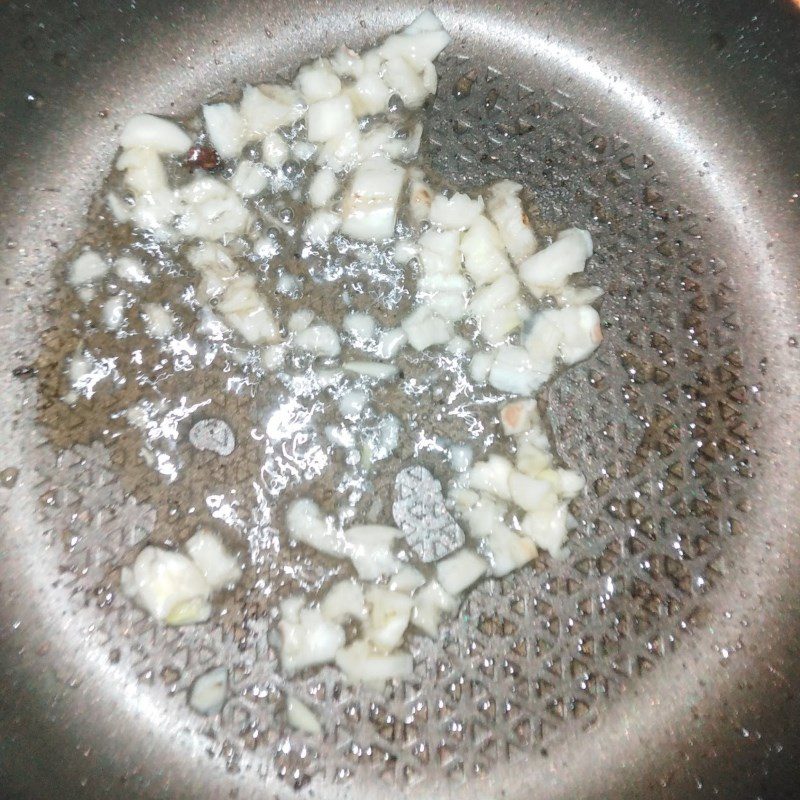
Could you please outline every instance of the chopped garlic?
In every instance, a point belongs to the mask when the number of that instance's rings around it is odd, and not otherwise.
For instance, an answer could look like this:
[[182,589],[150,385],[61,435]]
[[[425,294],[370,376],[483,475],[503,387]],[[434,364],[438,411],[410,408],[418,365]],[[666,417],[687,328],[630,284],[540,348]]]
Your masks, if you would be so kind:
[[239,196],[228,184],[209,176],[198,176],[187,184],[177,189],[174,193],[178,214],[175,224],[176,230],[185,237],[224,241],[244,233],[250,224],[252,217]]
[[486,383],[488,377],[495,357],[494,352],[478,352],[472,358],[469,367],[469,375],[473,382],[480,385]]
[[435,273],[424,275],[417,280],[417,298],[432,310],[436,315],[449,322],[455,322],[464,317],[467,311],[467,295],[469,291],[469,282],[463,275]]
[[525,511],[533,511],[545,506],[553,505],[550,499],[556,495],[548,481],[535,479],[517,471],[512,471],[508,478],[507,484],[512,501]]
[[400,33],[389,37],[379,51],[386,57],[387,49],[406,58],[416,67],[421,70],[426,64],[433,61],[447,46],[452,40],[439,19],[431,10],[425,9]]
[[359,160],[364,161],[377,156],[384,156],[401,161],[411,159],[416,155],[419,145],[419,137],[417,133],[421,134],[421,128],[415,127],[413,133],[404,137],[400,136],[394,128],[387,124],[372,125],[369,130],[363,134],[359,142],[358,151]]
[[413,259],[417,254],[417,247],[414,241],[402,239],[396,242],[393,252],[393,259],[396,264],[403,266]]
[[71,264],[69,272],[69,282],[75,287],[94,282],[104,277],[108,270],[108,264],[97,253],[91,250],[86,250]]
[[316,160],[321,167],[328,168],[336,172],[349,171],[358,161],[358,153],[361,136],[358,126],[354,123],[320,146]]
[[459,335],[452,337],[446,346],[447,351],[455,355],[466,355],[472,348],[472,344],[465,338]]
[[354,312],[345,316],[343,323],[343,327],[345,331],[358,340],[362,342],[370,340],[374,337],[376,326],[374,318],[370,315],[365,313]]
[[340,93],[342,86],[341,81],[336,73],[332,69],[329,62],[324,59],[320,59],[313,63],[300,68],[295,81],[295,85],[306,102],[313,103],[320,100],[332,98]]
[[129,119],[125,125],[120,135],[120,145],[126,149],[137,147],[148,148],[160,154],[181,154],[186,152],[192,143],[188,135],[175,123],[165,119],[148,114],[139,114]]
[[567,536],[568,509],[566,503],[555,507],[527,513],[521,522],[521,532],[528,537],[540,548],[546,550],[556,558],[563,557],[564,553],[563,546]]
[[292,313],[287,323],[287,327],[290,332],[297,334],[307,329],[313,321],[315,316],[314,312],[309,309],[300,309]]
[[263,192],[266,188],[268,184],[268,176],[262,166],[246,159],[242,159],[238,164],[230,180],[231,185],[238,194],[243,197],[253,197]]
[[469,534],[472,538],[479,539],[491,535],[499,524],[504,524],[504,518],[508,511],[507,503],[497,499],[497,495],[492,492],[461,488],[451,492],[451,498],[466,524]]
[[529,351],[522,347],[511,345],[504,345],[497,348],[494,362],[489,373],[489,383],[500,391],[521,395],[530,395],[537,389],[549,378],[552,371],[552,363],[545,365],[535,363],[530,356]]
[[572,306],[589,305],[594,302],[603,295],[603,289],[597,286],[579,287],[569,285],[565,285],[555,294],[555,298],[559,306]]
[[535,400],[517,400],[506,404],[501,408],[500,415],[503,431],[507,435],[515,435],[529,430],[533,427],[538,427],[540,421]]
[[474,583],[488,570],[488,564],[471,550],[463,549],[435,564],[437,579],[444,591],[453,596],[457,596]]
[[342,95],[325,99],[319,100],[310,104],[306,113],[308,139],[312,142],[325,142],[333,139],[352,126],[355,122],[352,103],[349,97]]
[[315,245],[322,245],[338,230],[342,222],[342,218],[340,214],[329,210],[320,209],[309,215],[303,229],[303,235],[306,240]]
[[[581,271],[593,248],[588,232],[570,228],[540,253],[514,181],[500,181],[475,198],[465,193],[435,195],[415,159],[422,136],[422,123],[388,108],[397,94],[409,109],[421,107],[438,88],[434,59],[451,39],[435,16],[426,10],[406,29],[360,55],[344,47],[299,69],[292,86],[246,86],[238,103],[206,104],[199,144],[210,142],[226,162],[218,175],[202,169],[173,186],[171,166],[193,141],[177,124],[147,114],[126,124],[116,167],[122,171],[125,192],[106,196],[115,219],[140,229],[168,255],[184,256],[200,275],[184,299],[200,303],[198,333],[212,338],[210,360],[221,342],[233,364],[278,371],[291,353],[291,369],[274,377],[288,389],[294,384],[315,406],[335,402],[345,422],[305,419],[313,449],[325,460],[329,442],[347,451],[339,454],[361,476],[397,449],[404,428],[373,383],[367,395],[363,385],[398,375],[399,364],[389,363],[407,343],[418,352],[441,344],[445,352],[407,354],[415,375],[403,384],[409,395],[429,389],[417,366],[451,370],[453,379],[444,411],[473,384],[491,384],[468,402],[498,402],[503,433],[514,437],[511,460],[494,452],[473,464],[473,450],[418,427],[414,445],[438,453],[452,480],[444,508],[459,516],[473,549],[460,549],[432,567],[413,566],[420,557],[397,527],[375,524],[345,526],[308,499],[294,500],[285,511],[285,530],[291,540],[352,564],[358,578],[334,582],[317,605],[297,596],[281,604],[279,657],[286,678],[304,668],[334,661],[349,680],[381,686],[386,680],[412,677],[413,659],[401,647],[410,625],[436,638],[443,615],[456,612],[461,594],[486,574],[500,577],[536,558],[537,546],[561,557],[568,528],[576,526],[566,504],[584,488],[582,475],[556,465],[532,395],[552,373],[558,359],[570,364],[590,354],[603,338],[597,313],[590,305],[599,290],[568,285],[569,276]],[[208,618],[212,591],[238,582],[242,567],[212,533],[200,530],[185,544],[188,556],[148,547],[122,575],[122,586],[140,605],[171,624],[187,624]],[[333,289],[337,271],[352,283],[339,298],[347,309],[339,331],[307,309],[280,315],[290,334],[284,343],[265,288],[296,300],[303,289],[319,291],[319,277]],[[82,344],[70,361],[71,402],[112,371],[107,361],[82,352]],[[108,267],[100,255],[87,253],[73,263],[70,280],[89,301]],[[355,311],[368,296],[382,319],[397,310],[397,290],[414,280],[411,312],[398,327],[381,331],[372,315]],[[189,702],[202,713],[217,713],[226,700],[227,672],[203,686],[198,678]],[[286,692],[286,720],[298,729],[318,736],[322,728],[310,708]],[[370,298],[356,269],[379,269],[386,262],[398,282]],[[152,335],[168,336],[176,321],[164,307],[150,303],[139,307]],[[296,258],[328,262],[320,274],[315,263],[303,283],[275,261],[298,250]],[[118,326],[133,285],[124,294],[103,298],[102,314],[110,330]],[[137,260],[124,256],[113,267],[124,281],[149,283],[148,273]],[[558,306],[533,314],[521,297],[523,284],[537,299],[549,294]],[[338,361],[328,369],[309,368],[293,347]],[[368,352],[375,361],[341,361],[341,330],[348,334],[344,346]],[[378,521],[390,498],[375,496],[365,518]],[[304,211],[296,221],[278,213],[272,199]],[[229,328],[257,349],[228,344]],[[407,211],[397,220],[400,194],[408,199]],[[351,524],[351,514],[341,504],[334,510]],[[489,352],[471,352],[479,337]],[[510,403],[497,392],[521,395]],[[153,417],[140,408],[143,424]]]
[[274,170],[280,169],[287,160],[289,156],[289,147],[285,139],[278,132],[273,132],[266,135],[262,144],[262,159],[265,165]]
[[260,344],[278,341],[280,337],[277,325],[270,309],[255,289],[255,277],[251,275],[238,277],[230,283],[217,308],[231,326],[250,344]]
[[512,497],[509,485],[509,479],[513,471],[513,465],[506,457],[491,453],[485,461],[475,463],[472,467],[469,474],[469,486],[475,490],[488,492],[500,498],[508,500]]
[[452,445],[449,450],[449,457],[452,468],[459,473],[465,472],[469,469],[472,462],[473,454],[472,448],[466,445]]
[[598,311],[590,306],[574,306],[566,308],[559,309],[560,315],[559,324],[562,331],[562,337],[560,347],[560,354],[566,364],[573,364],[586,358],[598,347],[603,339]]
[[558,476],[558,490],[559,494],[570,499],[576,497],[584,488],[586,484],[585,478],[579,473],[573,470],[561,469],[556,471]]
[[278,626],[281,638],[280,655],[282,670],[289,676],[309,666],[331,662],[345,642],[345,634],[341,626],[325,618],[319,608],[302,608],[302,598],[291,598],[281,603],[281,619]]
[[121,279],[134,283],[149,283],[149,278],[143,264],[137,259],[131,257],[123,256],[116,259],[114,263],[114,269],[116,273]]
[[429,307],[423,305],[414,310],[401,324],[411,346],[416,350],[421,351],[433,346],[447,343],[453,334],[452,325],[447,321],[439,316]]
[[536,240],[520,201],[519,194],[523,187],[521,185],[508,180],[503,180],[490,187],[487,209],[492,220],[498,228],[506,249],[514,263],[519,264],[536,250]]
[[300,280],[289,272],[282,272],[278,279],[276,286],[276,291],[284,296],[291,297],[299,294],[301,287]]
[[106,204],[117,222],[124,224],[131,221],[132,204],[121,198],[114,192],[109,192],[106,198]]
[[398,573],[401,563],[394,554],[392,550],[395,541],[402,536],[402,532],[393,527],[381,525],[358,525],[345,530],[343,536],[345,543],[344,551],[352,562],[360,578],[364,580],[373,580]]
[[205,127],[213,146],[222,158],[233,158],[239,155],[246,141],[246,121],[235,107],[227,103],[220,103],[211,105],[203,105],[203,112]]
[[418,108],[422,106],[429,92],[421,76],[404,57],[399,56],[388,59],[384,65],[383,80],[393,92],[397,93],[408,108]]
[[343,233],[354,238],[364,240],[387,239],[394,233],[398,201],[404,178],[404,170],[383,158],[375,158],[356,169],[342,205],[343,220],[342,229]]
[[542,471],[550,467],[552,459],[549,449],[549,444],[545,435],[541,430],[534,429],[517,437],[517,446],[516,465],[518,470],[533,477],[537,477]]
[[328,591],[321,603],[321,612],[327,619],[340,624],[350,619],[357,620],[363,619],[367,612],[363,590],[361,584],[354,580],[342,580],[333,585]]
[[339,400],[338,407],[344,417],[351,416],[356,417],[361,413],[366,405],[368,398],[365,392],[358,390],[351,390],[343,395]]
[[497,577],[502,577],[523,566],[535,558],[538,553],[536,546],[529,538],[519,535],[504,525],[498,525],[486,539],[489,560],[492,574]]
[[433,197],[433,191],[423,179],[421,172],[416,170],[412,170],[409,186],[409,212],[413,221],[418,225],[428,219]]
[[281,368],[285,359],[285,351],[283,346],[279,345],[270,345],[262,349],[261,354],[261,362],[264,369],[271,371],[275,371]]
[[319,208],[328,205],[339,190],[339,183],[334,171],[329,168],[321,168],[314,175],[309,185],[308,192],[309,201],[314,206]]
[[167,182],[166,170],[158,154],[147,148],[132,148],[124,151],[116,161],[116,168],[125,172],[125,183],[136,195],[149,195],[150,205],[154,205],[156,199],[161,191],[165,191],[169,194]]
[[226,667],[218,667],[205,673],[195,680],[189,692],[188,703],[191,708],[197,712],[207,716],[216,715],[221,711],[226,699],[228,688],[228,673]]
[[301,162],[309,161],[317,152],[317,146],[311,142],[298,139],[291,144],[291,153],[294,158]]
[[415,593],[413,599],[414,605],[411,623],[432,638],[437,636],[441,617],[444,612],[451,613],[458,607],[458,600],[443,589],[437,581],[432,581]]
[[343,370],[357,374],[378,379],[385,379],[393,377],[397,374],[397,368],[393,365],[367,361],[349,361],[343,363]]
[[529,309],[518,299],[506,305],[497,308],[494,314],[487,314],[479,319],[479,325],[482,338],[489,344],[495,346],[505,342],[510,334],[522,326],[529,315]]
[[363,65],[361,57],[358,53],[352,50],[345,45],[341,45],[334,53],[331,59],[331,66],[335,73],[341,77],[356,78],[363,73]]
[[340,557],[344,556],[345,542],[340,533],[336,531],[332,518],[323,516],[318,506],[312,501],[308,499],[299,499],[290,504],[286,513],[286,524],[291,537],[312,547],[326,554]]
[[427,278],[434,275],[458,275],[460,271],[459,235],[458,231],[448,230],[441,231],[431,228],[423,233],[419,240],[419,255],[424,274]]
[[241,569],[235,557],[228,553],[221,541],[215,534],[205,530],[199,530],[186,543],[185,548],[190,558],[201,571],[211,588],[215,590],[222,589],[237,583],[241,576]]
[[380,359],[389,359],[394,357],[408,341],[408,337],[402,328],[394,328],[382,333],[379,338],[377,346],[377,354]]
[[256,86],[246,86],[243,92],[240,110],[245,122],[245,135],[248,140],[261,138],[284,126],[288,126],[301,119],[306,110],[306,106],[300,94],[290,87],[273,84],[263,84]]
[[544,249],[530,256],[519,267],[519,276],[535,297],[540,298],[547,294],[554,294],[563,289],[570,275],[583,271],[586,260],[594,253],[591,237],[587,231],[575,228],[571,228],[561,232],[553,243]]
[[437,195],[432,201],[429,218],[431,222],[444,228],[450,228],[458,230],[463,230],[473,225],[482,214],[484,206],[482,198],[473,201],[467,194],[457,193],[448,199],[442,195]]
[[294,345],[316,355],[326,357],[334,357],[339,355],[341,347],[338,335],[332,326],[325,324],[314,324],[296,334],[293,341]]
[[497,309],[502,307],[513,301],[519,296],[520,286],[519,282],[513,274],[509,273],[500,277],[490,284],[484,286],[474,293],[469,305],[469,313],[479,318],[496,313]]
[[173,316],[163,305],[156,303],[147,303],[142,305],[142,315],[145,321],[146,329],[148,335],[154,338],[163,339],[168,337],[172,334],[175,323]]
[[114,330],[118,329],[124,320],[124,315],[125,307],[123,298],[118,294],[109,298],[104,302],[102,310],[102,315],[105,326],[110,330]]
[[280,338],[280,332],[271,310],[256,289],[256,279],[254,275],[239,273],[230,256],[221,244],[206,241],[189,251],[186,258],[203,276],[198,292],[198,299],[205,304],[215,298],[219,299],[216,310],[224,316],[226,322],[245,338],[249,344],[263,344],[277,342]]
[[394,592],[401,592],[409,594],[421,586],[425,583],[425,578],[419,570],[410,565],[405,565],[389,580],[389,588]]
[[316,504],[309,499],[299,499],[290,505],[286,515],[287,526],[292,537],[324,553],[342,558],[349,558],[362,580],[375,580],[380,577],[394,574],[400,569],[400,563],[392,551],[395,540],[402,535],[400,531],[389,526],[377,525],[362,525],[352,527],[344,531],[337,529],[331,517],[324,517]]
[[478,287],[491,283],[510,271],[511,267],[502,242],[499,232],[494,224],[484,216],[478,216],[461,238],[460,246],[464,259],[464,266],[466,271]]
[[531,329],[525,340],[525,345],[531,354],[543,353],[545,357],[553,357],[556,353],[568,364],[573,364],[588,357],[602,341],[602,333],[599,316],[596,310],[590,306],[571,306],[563,308],[545,310],[536,315]]
[[410,654],[400,651],[390,654],[382,654],[375,651],[366,641],[356,640],[351,645],[342,648],[336,653],[335,663],[352,683],[366,683],[371,685],[382,686],[387,680],[403,680],[411,677],[413,673],[413,661]]
[[348,94],[355,112],[358,116],[377,114],[386,110],[391,93],[386,84],[377,73],[364,73],[349,87]]
[[171,625],[193,624],[206,621],[211,615],[210,597],[211,588],[200,570],[187,556],[148,545],[139,553],[132,567],[123,568],[121,579],[122,590],[129,597],[133,599],[156,619]]
[[286,710],[287,720],[292,727],[304,733],[314,736],[318,735],[322,733],[322,727],[319,721],[307,705],[303,703],[293,695],[288,695],[286,701]]
[[176,195],[168,186],[166,171],[158,154],[151,150],[143,148],[133,148],[122,152],[116,163],[116,168],[125,172],[124,182],[135,198],[127,214],[127,221],[133,222],[135,226],[150,230],[155,238],[160,241],[168,241],[176,235],[172,224],[179,205]]
[[385,653],[391,651],[400,645],[405,631],[410,621],[413,604],[409,596],[401,592],[388,589],[378,586],[371,586],[366,590],[365,597],[369,613],[364,629],[365,638],[378,650]]

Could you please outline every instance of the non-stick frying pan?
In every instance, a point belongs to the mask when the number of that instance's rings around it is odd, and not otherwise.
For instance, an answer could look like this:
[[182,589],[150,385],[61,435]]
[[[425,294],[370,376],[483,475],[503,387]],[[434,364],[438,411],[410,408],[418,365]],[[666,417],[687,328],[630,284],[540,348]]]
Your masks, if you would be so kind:
[[[112,567],[134,527],[147,529],[156,498],[125,498],[114,466],[98,442],[56,453],[40,427],[40,351],[60,257],[78,237],[89,199],[112,162],[119,126],[134,111],[185,114],[209,96],[246,80],[267,79],[345,41],[358,48],[407,23],[420,9],[406,4],[222,2],[87,2],[0,4],[0,259],[3,275],[0,412],[6,428],[0,443],[0,795],[5,798],[89,797],[215,798],[380,796],[526,798],[789,798],[798,795],[798,521],[800,341],[800,8],[793,2],[697,2],[686,0],[442,3],[435,8],[455,39],[440,67],[440,89],[427,118],[427,153],[448,178],[469,186],[495,175],[516,176],[531,189],[545,222],[588,225],[597,243],[592,278],[604,286],[605,343],[595,358],[556,381],[546,396],[560,456],[590,478],[570,559],[483,585],[439,642],[419,645],[416,680],[381,692],[343,687],[332,672],[305,679],[328,732],[310,743],[286,730],[281,709],[283,688],[265,630],[255,626],[243,640],[218,627],[165,632],[117,597]],[[185,706],[186,688],[199,673],[218,662],[230,666],[232,697],[221,717],[201,720]],[[452,89],[465,72],[475,78],[469,95]]]

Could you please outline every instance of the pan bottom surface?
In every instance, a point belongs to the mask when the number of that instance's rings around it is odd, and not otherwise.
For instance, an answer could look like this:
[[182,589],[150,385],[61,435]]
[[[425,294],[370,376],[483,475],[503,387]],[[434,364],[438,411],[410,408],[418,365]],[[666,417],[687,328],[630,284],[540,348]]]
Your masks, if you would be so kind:
[[[791,708],[794,665],[788,656],[797,619],[791,588],[797,454],[794,440],[797,296],[788,254],[797,238],[792,208],[773,209],[781,178],[757,131],[734,126],[724,84],[712,88],[671,52],[667,10],[649,9],[659,40],[627,16],[599,43],[600,8],[571,6],[579,31],[548,7],[524,16],[511,8],[436,8],[456,40],[440,61],[438,95],[427,112],[424,149],[431,164],[457,186],[472,187],[496,177],[520,180],[534,197],[538,225],[588,227],[596,243],[590,279],[603,287],[604,344],[596,355],[557,378],[543,395],[561,460],[586,475],[589,491],[575,505],[579,528],[570,541],[571,555],[478,587],[438,641],[415,639],[416,678],[383,691],[346,686],[333,669],[287,681],[280,677],[257,587],[281,574],[281,559],[262,561],[218,624],[176,630],[160,628],[118,594],[118,566],[127,553],[181,510],[171,488],[136,480],[139,466],[83,427],[67,430],[53,390],[59,375],[50,310],[57,292],[50,238],[64,251],[75,240],[88,199],[111,163],[118,126],[135,110],[184,113],[234,80],[267,79],[345,41],[357,48],[410,20],[409,13],[321,8],[306,26],[303,8],[278,12],[244,3],[234,19],[228,6],[131,23],[137,50],[117,55],[101,40],[110,68],[91,58],[79,70],[82,95],[60,110],[44,105],[35,160],[18,173],[22,203],[3,212],[18,251],[3,258],[14,271],[4,314],[6,363],[35,365],[37,380],[15,379],[3,403],[15,422],[3,447],[8,556],[0,567],[10,648],[3,656],[13,691],[0,708],[13,723],[8,752],[24,741],[53,754],[53,771],[76,796],[103,796],[112,789],[144,797],[352,796],[387,789],[437,799],[465,791],[495,797],[687,796],[685,790],[726,785],[717,758],[734,758],[733,737],[768,761],[790,745],[769,723],[773,700]],[[185,704],[193,679],[219,664],[229,668],[231,698],[218,718],[200,719]],[[327,731],[318,742],[294,734],[282,723],[286,690],[308,699]],[[691,15],[679,22],[692,46],[717,47],[694,33]],[[43,134],[62,113],[70,121],[58,143]],[[251,549],[268,534],[256,524],[247,533]],[[170,53],[163,52],[163,26],[170,26]],[[112,107],[111,122],[90,109]],[[34,294],[22,278],[48,288]],[[100,12],[95,27],[113,25]],[[41,200],[51,184],[62,192]],[[54,211],[65,224],[53,232]]]

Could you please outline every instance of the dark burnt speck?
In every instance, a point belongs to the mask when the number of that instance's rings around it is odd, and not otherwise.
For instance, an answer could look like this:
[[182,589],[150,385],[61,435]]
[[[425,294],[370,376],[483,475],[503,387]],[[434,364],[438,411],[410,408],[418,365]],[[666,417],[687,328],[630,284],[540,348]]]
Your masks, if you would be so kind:
[[36,368],[33,365],[27,364],[16,367],[12,371],[12,376],[14,377],[23,378],[35,376],[37,372]]
[[195,145],[189,149],[185,159],[186,166],[191,170],[200,169],[208,171],[212,171],[219,168],[221,161],[220,157],[216,150],[212,147],[208,146]]

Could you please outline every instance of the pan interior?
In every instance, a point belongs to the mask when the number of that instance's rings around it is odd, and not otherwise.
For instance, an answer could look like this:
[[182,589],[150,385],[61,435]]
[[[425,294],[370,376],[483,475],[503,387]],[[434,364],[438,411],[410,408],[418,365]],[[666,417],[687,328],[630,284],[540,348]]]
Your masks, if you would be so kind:
[[[195,629],[163,630],[117,594],[117,567],[137,542],[160,533],[156,522],[179,517],[170,488],[135,480],[140,466],[100,443],[86,428],[68,429],[53,395],[61,366],[48,342],[59,337],[48,311],[58,294],[48,259],[38,264],[49,290],[45,309],[36,308],[39,390],[27,385],[28,403],[11,440],[25,432],[40,444],[14,461],[29,478],[13,489],[37,504],[44,552],[35,569],[23,573],[21,555],[15,580],[49,596],[34,613],[58,608],[71,666],[64,675],[80,688],[82,710],[114,708],[115,727],[128,733],[117,769],[137,771],[143,792],[171,786],[239,788],[245,797],[269,787],[335,796],[387,780],[391,786],[434,792],[434,786],[489,775],[498,790],[515,786],[515,765],[525,761],[533,777],[548,770],[554,753],[577,756],[583,736],[624,704],[623,696],[652,673],[676,675],[678,645],[701,632],[737,574],[740,533],[758,534],[750,512],[769,494],[756,467],[763,443],[765,356],[788,339],[780,311],[756,328],[753,311],[768,298],[782,302],[781,286],[760,284],[750,272],[760,218],[744,231],[730,197],[740,190],[723,161],[709,165],[706,148],[715,131],[692,126],[636,80],[622,81],[568,39],[549,38],[532,19],[523,32],[507,36],[502,18],[442,15],[457,40],[439,64],[440,86],[427,115],[425,149],[431,164],[456,186],[475,186],[495,177],[517,179],[532,192],[538,224],[550,228],[588,227],[596,243],[590,278],[606,290],[601,307],[605,340],[598,354],[556,379],[544,395],[560,459],[584,472],[590,488],[575,508],[580,524],[567,559],[483,584],[438,641],[414,640],[419,666],[414,681],[382,691],[348,688],[332,670],[284,681],[255,592],[241,591],[220,623]],[[403,22],[387,19],[352,38],[344,21],[327,11],[300,49],[288,32],[276,33],[264,68],[261,38],[246,34],[229,62],[198,67],[177,101],[186,112],[230,77],[271,79],[281,61],[294,69],[308,55],[349,39],[356,46]],[[133,110],[165,111],[164,85],[177,88],[182,79],[173,68],[161,85],[120,59],[105,80],[120,87],[117,123]],[[186,708],[186,692],[197,676],[219,663],[230,667],[231,698],[218,718],[203,720]],[[288,731],[282,723],[286,690],[308,699],[327,729],[324,739],[310,742]],[[87,173],[101,176],[113,152],[114,132],[105,130]],[[205,33],[189,22],[177,37],[196,53],[205,53]],[[63,168],[59,175],[84,202],[91,192],[77,173]],[[267,558],[252,580],[272,581],[287,564]],[[79,741],[99,738],[108,723],[96,719]],[[66,150],[87,148],[74,129]],[[65,218],[80,232],[79,212],[65,210]],[[456,91],[464,74],[471,76],[470,92]],[[26,233],[44,238],[38,221]]]

